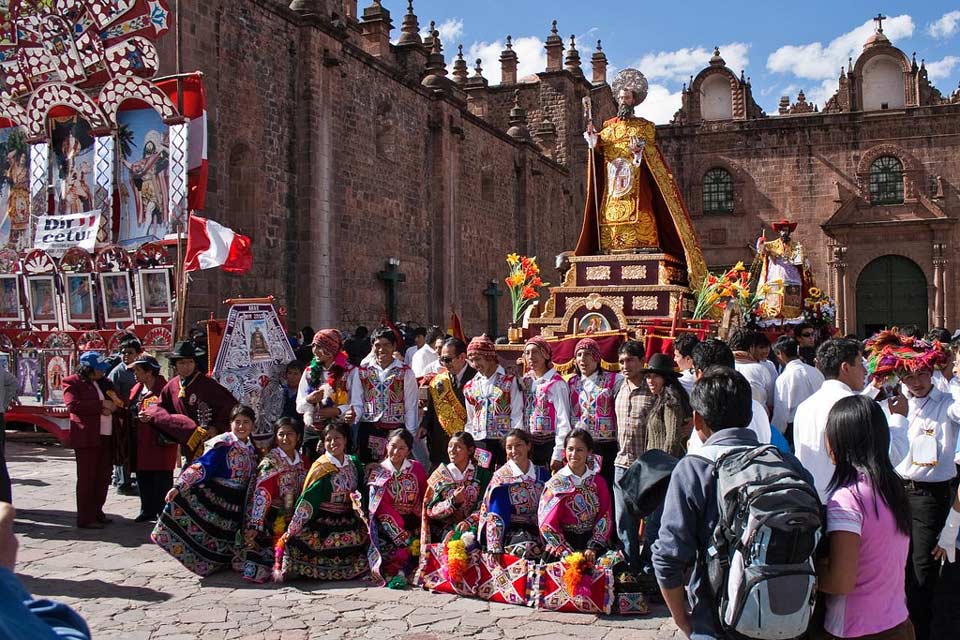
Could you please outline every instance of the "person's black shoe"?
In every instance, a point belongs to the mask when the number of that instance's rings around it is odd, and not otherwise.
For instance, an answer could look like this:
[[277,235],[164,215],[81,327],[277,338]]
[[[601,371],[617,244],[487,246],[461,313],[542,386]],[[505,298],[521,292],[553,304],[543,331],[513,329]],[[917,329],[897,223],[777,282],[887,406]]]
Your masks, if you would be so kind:
[[137,523],[142,523],[156,520],[155,516],[143,513],[140,513],[133,521]]
[[117,494],[125,496],[139,496],[139,492],[137,488],[133,485],[127,484],[129,485],[122,485],[117,488]]

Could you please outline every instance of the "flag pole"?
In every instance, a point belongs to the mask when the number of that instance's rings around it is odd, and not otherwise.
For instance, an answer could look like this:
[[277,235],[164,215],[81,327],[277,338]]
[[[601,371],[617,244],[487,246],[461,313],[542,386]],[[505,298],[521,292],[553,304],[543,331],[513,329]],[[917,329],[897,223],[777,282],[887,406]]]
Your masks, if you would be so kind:
[[177,272],[178,275],[177,290],[178,297],[176,310],[177,314],[175,325],[175,336],[177,340],[183,339],[185,335],[187,298],[189,285],[189,275],[184,271],[185,263],[185,258],[183,244],[183,222],[177,224],[177,263],[178,267]]

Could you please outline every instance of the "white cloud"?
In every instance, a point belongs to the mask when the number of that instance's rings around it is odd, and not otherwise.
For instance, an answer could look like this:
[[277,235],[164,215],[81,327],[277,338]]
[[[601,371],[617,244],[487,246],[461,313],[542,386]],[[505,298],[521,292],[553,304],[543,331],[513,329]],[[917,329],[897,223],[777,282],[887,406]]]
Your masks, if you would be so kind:
[[[801,45],[787,45],[779,48],[769,56],[766,64],[768,70],[781,73],[790,73],[800,78],[819,80],[830,78],[836,80],[841,66],[846,66],[849,58],[856,58],[862,49],[864,43],[875,31],[875,24],[871,19],[852,30],[837,37],[825,46],[820,41]],[[884,33],[891,41],[911,37],[915,28],[912,18],[905,14],[887,19],[884,25]]]
[[[672,51],[663,51],[646,54],[629,66],[637,68],[650,80],[667,80],[677,82],[687,81],[690,75],[695,75],[708,65],[714,51],[701,46],[694,48],[683,48]],[[719,46],[721,56],[729,67],[736,73],[746,68],[749,62],[748,53],[751,45],[740,42],[733,42]]]
[[[455,49],[458,42],[464,33],[464,20],[457,18],[451,18],[438,25],[435,25],[435,29],[440,33],[441,42],[445,49],[451,48],[451,45]],[[422,39],[429,37],[429,25],[421,30],[420,35]]]
[[960,10],[954,10],[945,14],[935,22],[928,24],[926,31],[931,37],[938,39],[944,39],[949,37],[957,32],[960,21]]
[[[467,47],[464,55],[472,72],[476,59],[480,58],[484,76],[492,86],[501,82],[501,69],[499,58],[505,47],[504,41],[498,40],[493,42],[475,42]],[[543,40],[536,36],[526,36],[512,39],[512,46],[518,57],[518,79],[546,70],[546,53]]]
[[946,56],[943,59],[926,64],[929,79],[932,80],[944,79],[950,77],[954,69],[960,62],[960,57],[954,56]]
[[665,86],[658,84],[650,84],[647,98],[636,109],[636,115],[646,118],[657,124],[666,124],[670,122],[676,111],[681,107],[682,96],[680,91],[672,92]]

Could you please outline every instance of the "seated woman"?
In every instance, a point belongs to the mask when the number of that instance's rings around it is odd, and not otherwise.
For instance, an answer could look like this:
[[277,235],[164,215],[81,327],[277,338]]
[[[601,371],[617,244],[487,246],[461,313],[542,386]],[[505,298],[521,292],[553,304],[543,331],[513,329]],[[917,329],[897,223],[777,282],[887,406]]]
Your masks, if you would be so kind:
[[255,411],[249,406],[236,405],[230,413],[231,431],[217,436],[206,443],[207,451],[183,471],[165,498],[166,505],[151,535],[151,539],[191,571],[201,576],[206,576],[231,565],[237,552],[237,534],[242,525],[247,489],[257,464],[258,456],[250,438],[256,419]]
[[600,467],[591,455],[594,445],[591,435],[585,429],[575,429],[567,435],[564,441],[564,448],[567,464],[545,484],[538,511],[538,520],[540,532],[545,542],[545,553],[548,559],[556,561],[576,551],[584,552],[585,559],[591,563],[609,547],[612,527],[612,515],[610,495],[606,482],[599,474]]
[[536,513],[544,485],[550,477],[548,469],[532,464],[529,458],[532,442],[529,434],[524,430],[514,428],[503,439],[507,462],[495,472],[484,495],[479,517],[478,539],[484,551],[497,555],[505,553],[515,556],[534,560],[540,557],[543,547],[536,520]]
[[286,529],[290,522],[307,473],[307,464],[298,451],[300,435],[292,418],[280,418],[274,425],[274,447],[260,462],[248,500],[244,526],[244,546],[237,568],[245,579],[258,583],[265,582],[271,578],[275,557],[275,544]]
[[463,533],[477,526],[480,503],[491,477],[490,471],[475,460],[476,446],[473,437],[468,433],[460,431],[451,435],[447,449],[450,463],[438,467],[428,479],[424,502],[421,545],[448,541],[454,532]]
[[345,454],[350,428],[346,422],[336,419],[322,430],[322,440],[325,452],[312,464],[289,526],[277,546],[277,569],[274,576],[279,580],[299,576],[323,580],[349,580],[360,576],[368,571],[367,551],[368,543],[367,526],[363,517],[361,501],[365,488],[363,466],[354,455]]
[[369,530],[370,540],[370,570],[375,580],[394,588],[401,588],[409,582],[408,574],[416,565],[416,557],[419,553],[420,539],[421,513],[427,478],[422,466],[410,457],[414,437],[406,430],[401,428],[390,432],[385,459],[373,468],[370,480]]

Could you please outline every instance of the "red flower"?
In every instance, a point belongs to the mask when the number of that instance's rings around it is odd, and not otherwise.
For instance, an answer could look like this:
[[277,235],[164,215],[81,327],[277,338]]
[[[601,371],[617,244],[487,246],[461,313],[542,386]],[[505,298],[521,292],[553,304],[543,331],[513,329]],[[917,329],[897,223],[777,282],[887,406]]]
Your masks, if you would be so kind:
[[530,286],[525,286],[522,291],[522,298],[526,300],[537,298],[538,296],[537,292]]
[[713,285],[717,283],[718,281],[717,277],[712,275],[710,275],[707,280],[708,285]]
[[540,277],[536,276],[537,277],[534,277],[531,283],[530,283],[532,287],[538,287],[542,285],[542,281]]
[[526,272],[529,268],[531,263],[529,258],[525,256],[524,255],[521,259],[521,268]]

